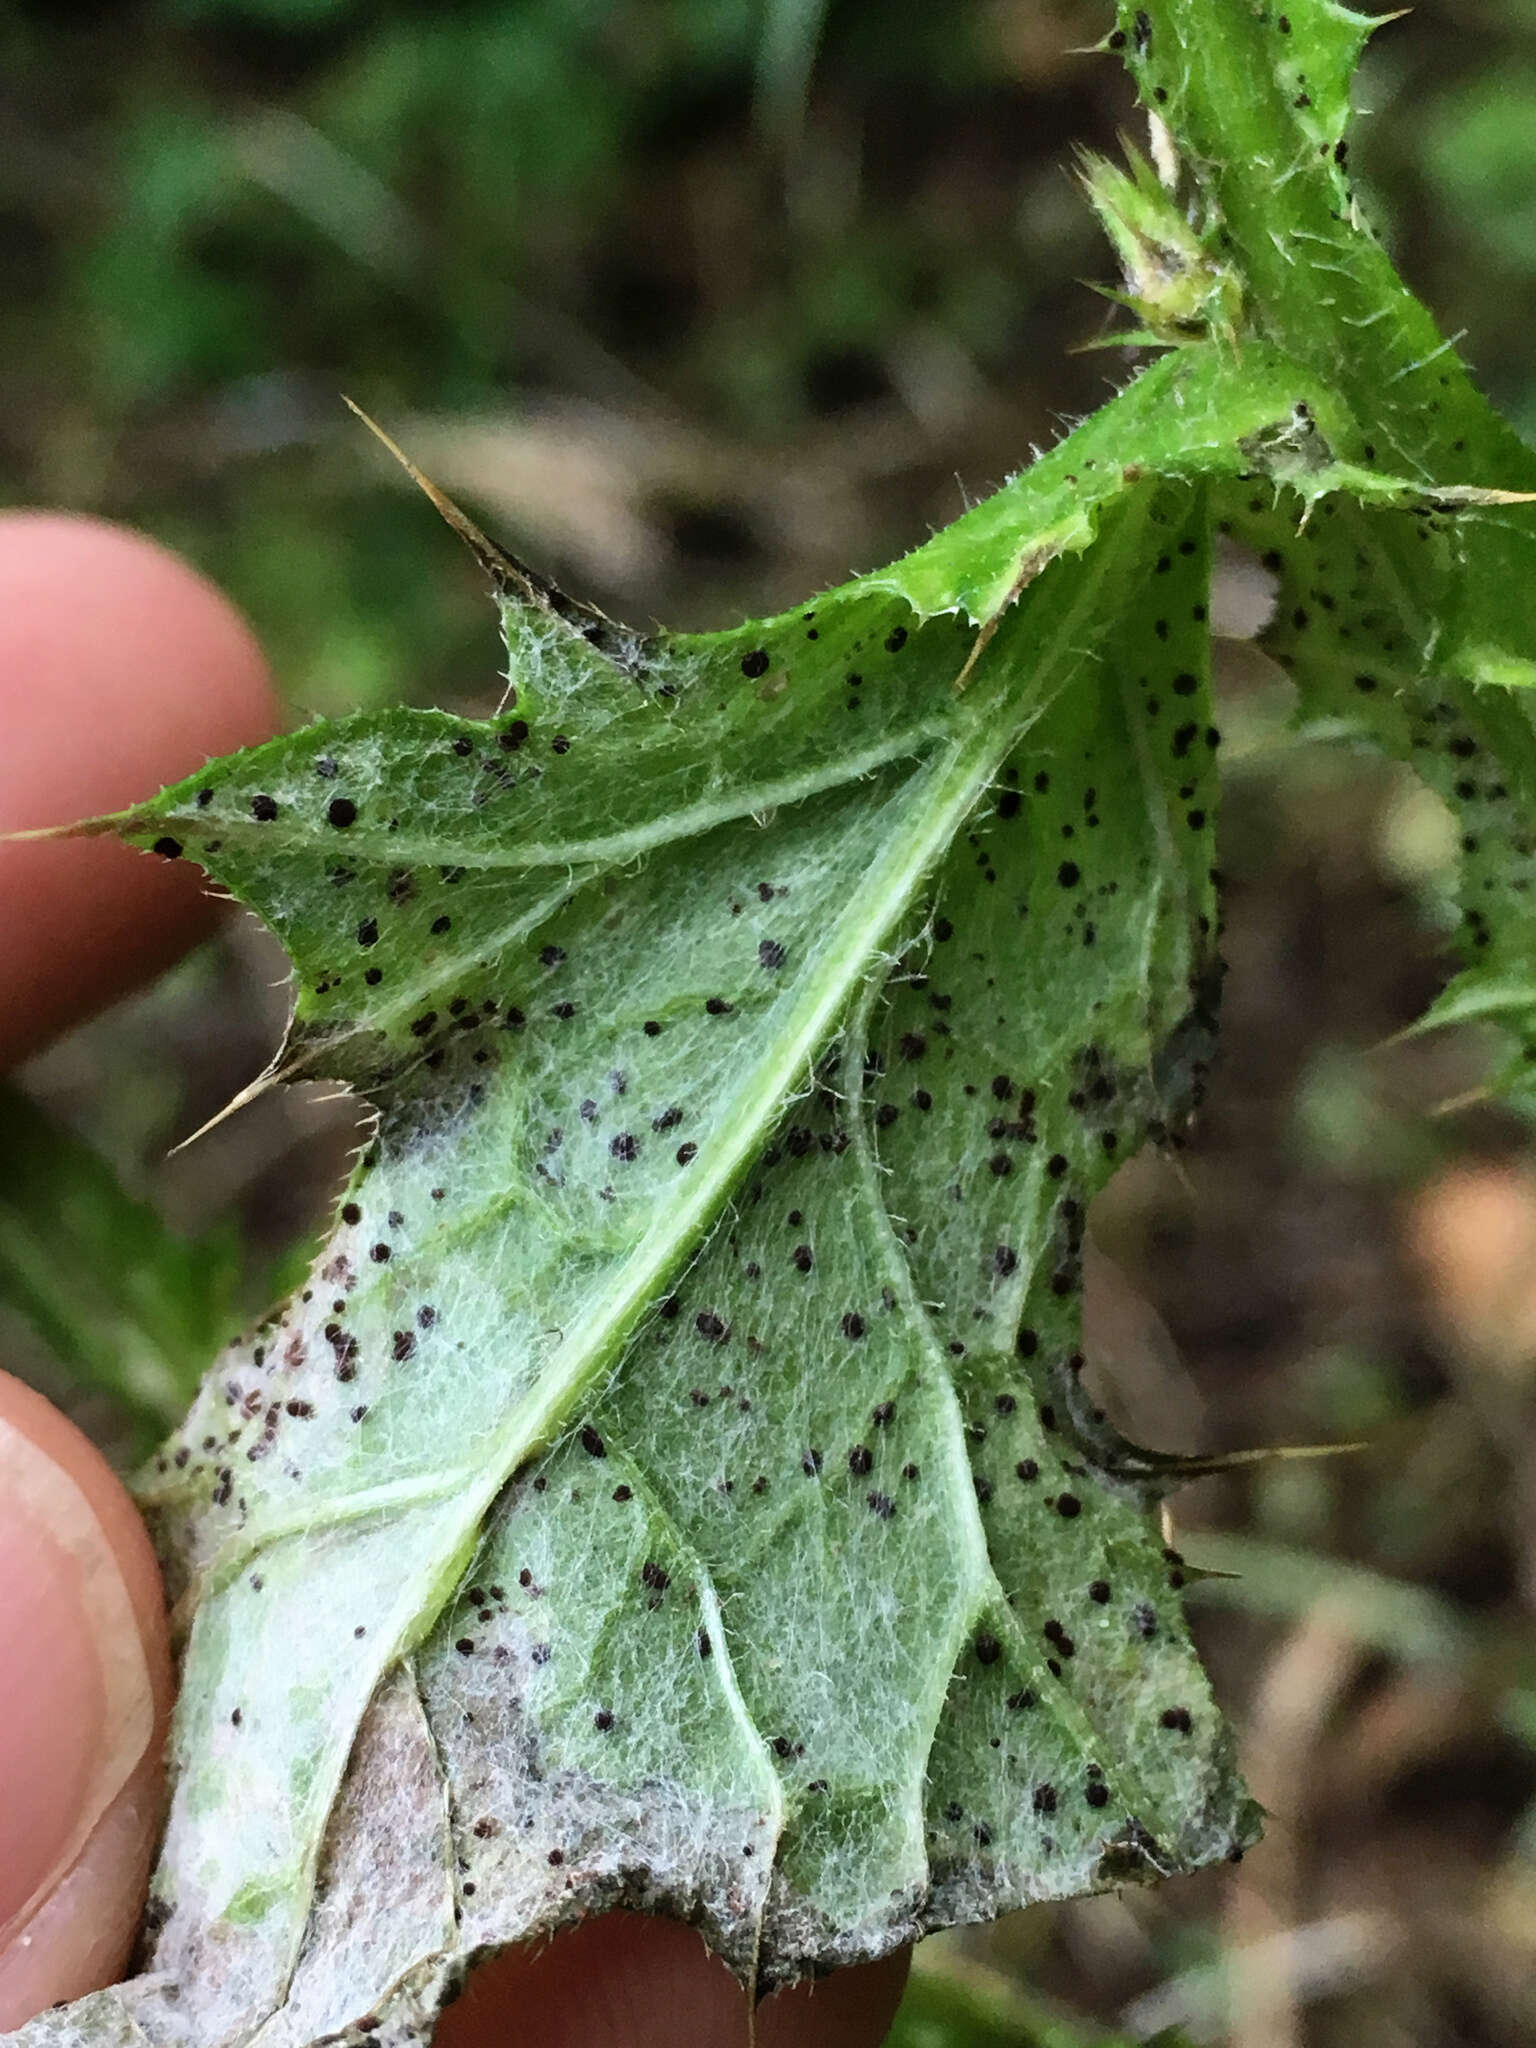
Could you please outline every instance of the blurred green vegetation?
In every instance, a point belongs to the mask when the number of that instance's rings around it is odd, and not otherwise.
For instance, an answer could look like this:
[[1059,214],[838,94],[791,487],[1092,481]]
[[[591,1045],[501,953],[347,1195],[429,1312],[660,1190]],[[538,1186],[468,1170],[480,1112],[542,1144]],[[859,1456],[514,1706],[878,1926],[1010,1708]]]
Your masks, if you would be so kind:
[[[1069,352],[1103,331],[1105,308],[1075,282],[1110,266],[1068,170],[1072,141],[1108,149],[1133,109],[1116,65],[1082,55],[1109,17],[1083,0],[209,0],[0,0],[0,487],[11,502],[75,506],[148,529],[207,569],[253,616],[296,715],[403,699],[474,704],[495,695],[497,650],[474,566],[341,408],[348,391],[499,538],[620,616],[695,626],[769,609],[912,544],[1100,398],[1118,360]],[[1481,1103],[1475,1041],[1392,1042],[1437,986],[1456,849],[1435,802],[1399,771],[1288,731],[1284,680],[1233,663],[1224,672],[1228,993],[1225,1062],[1182,1168],[1135,1161],[1095,1218],[1100,1239],[1162,1321],[1121,1332],[1119,1402],[1130,1433],[1172,1446],[1369,1437],[1361,1459],[1254,1469],[1198,1488],[1179,1515],[1191,1561],[1239,1575],[1197,1580],[1191,1605],[1273,1825],[1250,1865],[1175,1888],[1033,1912],[925,1957],[898,2027],[897,2048],[1055,2048],[1153,2037],[1168,2024],[1243,2048],[1511,2048],[1536,2034],[1536,1374],[1536,1192],[1527,1134]],[[355,1128],[345,1112],[272,1096],[167,1165],[162,1156],[259,1069],[275,1035],[274,964],[245,932],[70,1043],[24,1078],[127,1177],[134,1207],[71,1150],[79,1176],[46,1205],[60,1261],[133,1249],[124,1287],[68,1299],[0,1214],[0,1256],[54,1355],[24,1364],[55,1395],[110,1381],[116,1330],[142,1364],[129,1401],[76,1408],[121,1455],[324,1208]],[[1536,0],[1427,0],[1370,45],[1353,156],[1371,209],[1401,266],[1527,434],[1536,418]],[[11,1180],[66,1170],[22,1115],[9,1122]],[[189,1236],[157,1238],[146,1202]]]
[[[10,492],[129,517],[192,554],[253,613],[296,705],[319,707],[483,689],[492,657],[471,577],[382,470],[338,403],[344,388],[380,418],[532,425],[565,421],[513,540],[569,569],[557,538],[595,491],[632,543],[580,551],[579,567],[600,598],[728,610],[784,552],[774,485],[787,446],[851,410],[906,400],[954,418],[977,383],[1016,387],[1027,363],[1059,352],[1058,298],[1093,237],[1059,166],[1068,136],[1103,125],[1092,98],[1112,73],[1061,57],[1090,20],[1080,4],[1044,8],[1021,28],[984,8],[832,7],[790,0],[538,0],[439,6],[152,0],[108,8],[8,7],[0,18],[6,137],[0,247],[10,285],[3,383]],[[1048,184],[1043,237],[1029,199],[1032,177]],[[840,572],[833,537],[817,567]]]

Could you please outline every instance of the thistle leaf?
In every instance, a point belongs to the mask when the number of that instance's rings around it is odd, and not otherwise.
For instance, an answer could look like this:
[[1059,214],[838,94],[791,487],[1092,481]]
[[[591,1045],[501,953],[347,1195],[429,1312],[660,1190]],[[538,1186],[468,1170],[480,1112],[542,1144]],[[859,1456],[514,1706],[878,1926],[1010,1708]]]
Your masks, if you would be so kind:
[[[1339,703],[1473,807],[1530,804],[1530,599],[1536,462],[1486,410],[1358,220],[1344,168],[1348,69],[1369,24],[1315,0],[1274,21],[1200,0],[1122,10],[1121,45],[1190,179],[1188,251],[1220,250],[1220,313],[989,500],[902,560],[778,617],[709,636],[635,633],[564,597],[459,520],[498,594],[510,693],[494,721],[399,710],[323,724],[226,760],[99,829],[203,868],[272,925],[294,961],[294,1022],[273,1074],[341,1078],[376,1112],[332,1236],[296,1298],[217,1361],[182,1429],[139,1480],[185,1639],[170,1814],[139,1977],[32,2023],[29,2043],[421,2042],[474,1959],[618,1903],[689,1918],[757,1991],[1029,1902],[1194,1868],[1240,1850],[1256,1823],[1181,1615],[1182,1560],[1162,1548],[1155,1507],[1191,1463],[1125,1445],[1081,1382],[1081,1255],[1087,1202],[1142,1141],[1173,1142],[1201,1095],[1219,989],[1207,602],[1213,533],[1252,537],[1284,587],[1270,639],[1314,708]],[[1504,913],[1482,1004],[1508,1010],[1534,949],[1516,889],[1476,869]],[[1139,167],[1096,184],[1114,205],[1163,208],[1162,187]]]

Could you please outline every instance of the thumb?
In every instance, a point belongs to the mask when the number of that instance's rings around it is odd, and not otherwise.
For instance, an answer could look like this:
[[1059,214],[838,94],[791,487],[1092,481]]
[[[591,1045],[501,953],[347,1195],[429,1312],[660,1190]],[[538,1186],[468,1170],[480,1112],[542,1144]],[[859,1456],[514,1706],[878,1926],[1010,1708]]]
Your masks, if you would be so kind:
[[111,1983],[123,1970],[139,1917],[161,1814],[164,1730],[171,1697],[171,1670],[158,1571],[143,1526],[121,1485],[89,1442],[38,1394],[0,1372],[0,2034],[20,2025],[45,2006]]

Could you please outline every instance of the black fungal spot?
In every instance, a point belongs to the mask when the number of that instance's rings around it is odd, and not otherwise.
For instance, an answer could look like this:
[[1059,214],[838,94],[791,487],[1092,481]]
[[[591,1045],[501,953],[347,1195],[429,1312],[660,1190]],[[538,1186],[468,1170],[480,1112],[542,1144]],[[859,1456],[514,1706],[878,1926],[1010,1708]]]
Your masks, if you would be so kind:
[[1081,879],[1079,866],[1069,861],[1061,864],[1057,871],[1057,881],[1062,888],[1074,888]]
[[609,1709],[600,1709],[594,1714],[593,1721],[594,1727],[601,1732],[608,1732],[612,1730],[615,1724],[615,1717]]
[[706,1013],[712,1016],[722,1016],[732,1014],[735,1006],[723,997],[715,996],[707,999],[704,1006]]
[[786,955],[782,944],[772,939],[763,939],[758,945],[758,956],[760,964],[764,969],[771,972],[776,971],[783,966]]
[[696,1155],[698,1149],[696,1144],[689,1142],[680,1146],[675,1155],[677,1163],[682,1166],[689,1164]]
[[529,726],[525,720],[519,718],[511,721],[509,725],[498,734],[498,745],[502,750],[510,752],[519,750],[529,735]]
[[710,1310],[703,1310],[698,1313],[695,1319],[695,1328],[700,1336],[711,1342],[722,1343],[729,1337],[729,1325],[717,1314]]
[[770,664],[770,656],[766,650],[759,649],[750,652],[742,658],[740,665],[742,674],[749,679],[758,679],[766,673]]
[[253,818],[260,822],[271,822],[278,816],[278,806],[274,798],[267,794],[257,794],[250,800],[250,811]]
[[379,1264],[387,1263],[391,1257],[391,1248],[387,1242],[377,1242],[371,1247],[369,1256],[372,1261]]
[[1005,1154],[999,1153],[993,1155],[988,1162],[990,1170],[994,1176],[1001,1178],[1010,1174],[1012,1170],[1012,1160]]
[[331,800],[327,808],[327,822],[336,829],[346,829],[356,821],[357,809],[353,801],[344,797],[336,797]]
[[591,1423],[584,1424],[580,1432],[580,1440],[583,1448],[589,1456],[599,1459],[606,1457],[606,1448],[604,1440],[599,1432]]
[[887,651],[893,653],[899,652],[905,645],[909,635],[905,628],[898,626],[886,638],[884,644]]
[[1082,1505],[1080,1499],[1070,1492],[1065,1492],[1056,1497],[1056,1512],[1064,1519],[1074,1519],[1080,1514]]
[[179,859],[183,850],[181,842],[170,836],[162,836],[154,842],[151,850],[156,854],[168,860]]
[[1005,1244],[998,1244],[993,1251],[993,1270],[999,1277],[1008,1277],[1014,1273],[1018,1264],[1017,1253],[1012,1247]]
[[842,1315],[841,1326],[843,1335],[850,1340],[858,1340],[864,1336],[866,1327],[862,1316],[853,1310]]
[[1090,1781],[1085,1790],[1085,1797],[1088,1804],[1095,1808],[1101,1808],[1108,1804],[1110,1795],[1108,1787],[1101,1781]]
[[1041,1815],[1055,1813],[1057,1806],[1057,1792],[1049,1782],[1035,1786],[1032,1798],[1032,1805],[1035,1812]]
[[361,1219],[361,1210],[357,1203],[349,1201],[342,1206],[341,1217],[344,1222],[350,1225],[356,1225]]
[[1192,1730],[1192,1717],[1187,1707],[1176,1706],[1163,1710],[1160,1716],[1160,1725],[1166,1730],[1187,1734]]
[[639,1149],[638,1140],[630,1133],[622,1132],[615,1135],[610,1141],[609,1149],[611,1157],[627,1163],[632,1162],[638,1157]]
[[1111,1589],[1109,1583],[1101,1578],[1091,1583],[1088,1590],[1089,1597],[1095,1604],[1104,1605],[1108,1603],[1111,1597]]
[[985,1666],[989,1666],[997,1662],[1002,1653],[1002,1647],[996,1636],[989,1632],[983,1630],[974,1638],[973,1649],[978,1662]]
[[887,1495],[877,1491],[871,1491],[866,1496],[866,1506],[882,1520],[890,1520],[896,1512],[895,1502]]
[[356,940],[359,947],[368,948],[378,943],[379,933],[376,919],[370,918],[359,923],[356,933]]
[[649,1559],[642,1567],[640,1575],[642,1583],[658,1594],[664,1592],[670,1583],[670,1574],[659,1564]]
[[393,1333],[392,1346],[392,1355],[395,1362],[406,1362],[415,1354],[417,1339],[410,1330],[397,1330]]
[[853,1446],[849,1451],[847,1460],[849,1471],[856,1477],[866,1476],[872,1469],[873,1455],[868,1447],[861,1444]]
[[823,1465],[823,1454],[819,1449],[811,1448],[802,1455],[801,1468],[805,1475],[811,1477],[819,1475]]

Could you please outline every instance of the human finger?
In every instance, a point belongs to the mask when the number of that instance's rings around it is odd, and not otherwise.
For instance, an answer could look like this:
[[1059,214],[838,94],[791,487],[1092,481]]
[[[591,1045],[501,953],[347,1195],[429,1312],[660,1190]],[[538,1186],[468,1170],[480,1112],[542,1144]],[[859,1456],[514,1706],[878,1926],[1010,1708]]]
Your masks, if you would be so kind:
[[140,1911],[161,1810],[164,1736],[173,1687],[159,1575],[146,1533],[125,1491],[95,1448],[39,1394],[0,1372],[0,1771],[0,2034],[47,2006],[114,1981],[126,1961]]
[[[271,735],[280,717],[267,670],[252,634],[226,599],[184,562],[140,535],[83,516],[11,511],[0,522],[0,833],[58,824],[127,807],[217,755]],[[194,866],[158,861],[106,838],[0,843],[0,1068],[22,1059],[93,1010],[157,973],[209,927],[215,909]]]
[[[583,1922],[540,1949],[512,1951],[472,1974],[463,1996],[443,2014],[434,2048],[744,2048],[748,2039],[746,1997],[723,1962],[706,1950],[698,1932],[674,1920],[617,1911]],[[858,1966],[775,1995],[757,2008],[756,2048],[875,2048],[886,2036],[905,1985],[908,1957],[904,1951],[873,1964]]]

